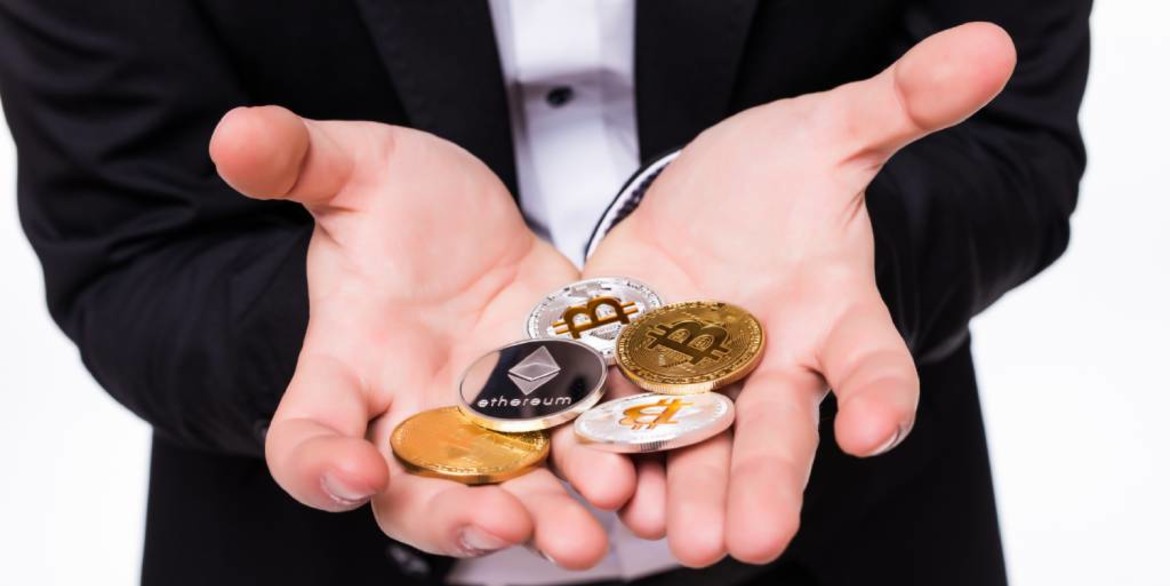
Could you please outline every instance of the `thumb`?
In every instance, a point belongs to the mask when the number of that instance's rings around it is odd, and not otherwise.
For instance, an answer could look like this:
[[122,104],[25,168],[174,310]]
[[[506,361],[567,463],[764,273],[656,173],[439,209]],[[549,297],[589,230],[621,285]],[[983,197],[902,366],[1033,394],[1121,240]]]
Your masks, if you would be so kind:
[[289,199],[311,207],[326,205],[346,183],[352,174],[356,157],[344,135],[353,123],[313,121],[301,118],[287,109],[277,106],[235,108],[224,115],[214,132],[209,145],[209,153],[221,177],[236,190],[250,197],[262,199]]
[[875,77],[842,86],[823,95],[837,120],[834,126],[846,136],[839,137],[847,147],[844,156],[868,161],[879,167],[900,148],[928,134],[958,124],[979,110],[1003,90],[1015,66],[1016,56],[1012,40],[1003,29],[991,23],[969,23],[934,34],[917,44],[891,66]]

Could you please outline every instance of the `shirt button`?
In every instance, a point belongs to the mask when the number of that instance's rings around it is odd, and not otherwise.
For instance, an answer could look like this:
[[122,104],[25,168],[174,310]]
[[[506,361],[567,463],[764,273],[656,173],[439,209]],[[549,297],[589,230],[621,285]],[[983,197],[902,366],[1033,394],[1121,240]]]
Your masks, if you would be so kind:
[[386,547],[386,555],[388,559],[395,563],[403,575],[416,578],[425,578],[429,576],[430,572],[430,568],[429,564],[422,556],[399,544],[392,544]]
[[554,108],[558,108],[566,104],[574,98],[574,90],[569,86],[559,86],[550,90],[546,95],[546,102]]

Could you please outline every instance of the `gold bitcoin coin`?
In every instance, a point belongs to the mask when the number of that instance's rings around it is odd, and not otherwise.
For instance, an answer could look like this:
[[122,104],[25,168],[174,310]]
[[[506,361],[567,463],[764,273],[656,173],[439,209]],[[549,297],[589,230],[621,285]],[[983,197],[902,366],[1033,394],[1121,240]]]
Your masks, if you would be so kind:
[[722,387],[742,379],[757,366],[763,354],[765,339],[764,331],[758,320],[744,309],[723,302],[691,301],[667,305],[649,312],[623,329],[617,341],[616,361],[623,373],[639,387],[653,392],[669,394],[684,394],[704,392]]
[[550,442],[548,435],[542,431],[508,434],[491,431],[474,424],[453,406],[421,412],[405,420],[393,431],[390,441],[394,454],[408,471],[415,474],[452,480],[471,485],[498,483],[521,475],[540,465],[548,455]]

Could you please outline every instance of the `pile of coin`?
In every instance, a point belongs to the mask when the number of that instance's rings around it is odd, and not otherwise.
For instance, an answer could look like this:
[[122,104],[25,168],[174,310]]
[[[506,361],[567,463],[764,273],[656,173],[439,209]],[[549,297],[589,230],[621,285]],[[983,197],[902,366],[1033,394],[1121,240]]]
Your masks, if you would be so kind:
[[[712,301],[691,301],[667,304],[647,285],[628,278],[597,278],[574,283],[546,296],[531,312],[526,328],[529,339],[510,344],[478,358],[465,372],[458,388],[458,406],[424,411],[402,422],[392,433],[391,449],[410,472],[473,484],[501,482],[524,473],[541,464],[549,452],[548,430],[574,420],[574,430],[579,441],[598,449],[626,453],[642,453],[674,449],[704,441],[726,430],[734,420],[734,403],[724,395],[710,392],[742,379],[761,361],[765,336],[759,320],[738,306]],[[630,381],[647,392],[598,404],[605,391],[609,366],[615,365]]]

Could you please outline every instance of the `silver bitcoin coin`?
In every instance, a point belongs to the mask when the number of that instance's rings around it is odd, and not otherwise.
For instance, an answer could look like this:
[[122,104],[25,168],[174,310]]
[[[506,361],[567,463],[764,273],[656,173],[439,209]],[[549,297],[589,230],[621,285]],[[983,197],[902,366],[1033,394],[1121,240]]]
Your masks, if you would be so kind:
[[720,393],[704,393],[681,396],[645,393],[606,402],[586,412],[577,418],[574,424],[575,434],[583,443],[602,450],[623,453],[645,453],[674,449],[698,443],[717,435],[730,427],[735,417],[735,408],[732,400]]
[[595,278],[574,283],[548,295],[532,310],[526,324],[527,333],[530,338],[552,337],[573,339],[589,345],[602,354],[608,364],[614,364],[616,340],[622,328],[648,311],[663,306],[662,298],[646,285],[630,278]]

